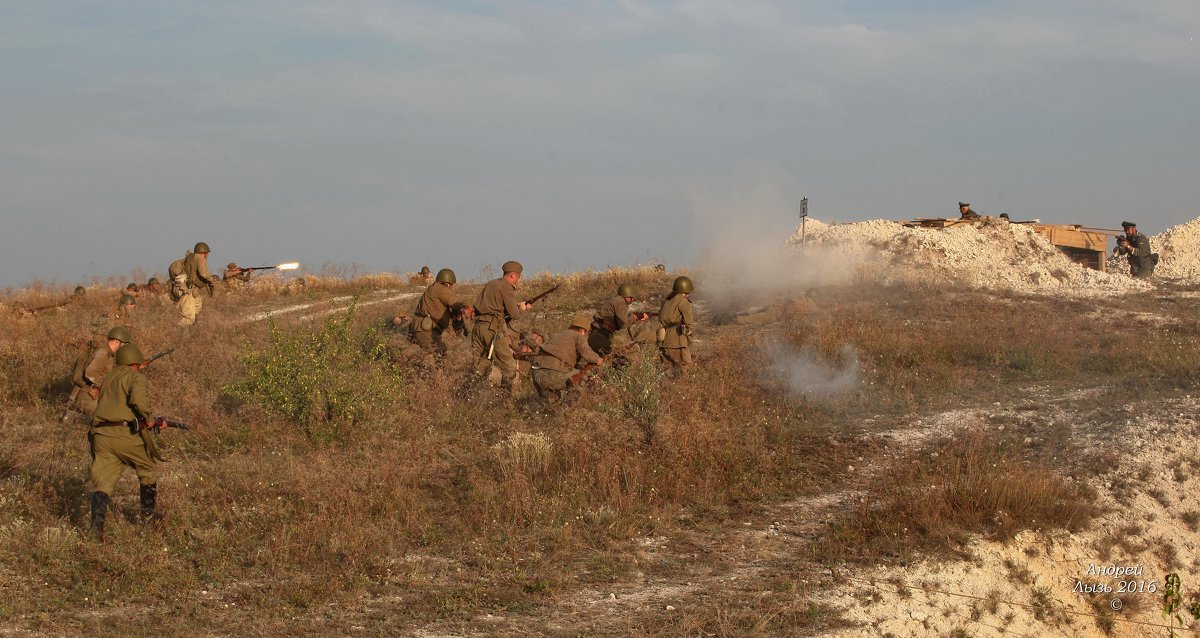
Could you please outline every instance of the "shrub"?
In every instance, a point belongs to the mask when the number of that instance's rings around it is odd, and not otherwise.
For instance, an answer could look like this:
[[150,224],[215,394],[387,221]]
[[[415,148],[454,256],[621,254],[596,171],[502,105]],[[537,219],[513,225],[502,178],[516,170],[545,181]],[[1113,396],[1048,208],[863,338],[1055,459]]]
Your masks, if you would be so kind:
[[285,331],[271,323],[268,349],[247,355],[243,360],[247,373],[246,379],[225,388],[233,395],[256,402],[269,413],[284,417],[300,425],[311,442],[327,442],[338,437],[345,427],[354,425],[369,415],[386,400],[390,403],[403,393],[404,380],[392,363],[385,344],[374,327],[357,332],[353,330],[355,306],[345,311],[326,318],[323,323]]

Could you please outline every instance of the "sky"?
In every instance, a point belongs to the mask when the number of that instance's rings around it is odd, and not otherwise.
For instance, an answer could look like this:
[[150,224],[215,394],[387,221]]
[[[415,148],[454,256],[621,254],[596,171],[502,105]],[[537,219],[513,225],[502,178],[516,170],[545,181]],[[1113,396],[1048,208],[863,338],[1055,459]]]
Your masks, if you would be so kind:
[[198,240],[211,244],[213,264],[261,265],[296,260],[315,271],[325,264],[358,264],[366,271],[453,267],[464,280],[516,258],[530,271],[559,271],[661,261],[673,268],[694,261],[709,240],[746,223],[784,240],[795,225],[799,199],[808,196],[811,216],[827,221],[955,215],[961,199],[982,213],[1112,228],[1128,218],[1150,235],[1200,215],[1200,5],[1194,0],[887,0],[491,1],[385,2],[376,0],[40,1],[0,4],[0,286],[44,279],[69,283],[137,271],[162,272]]

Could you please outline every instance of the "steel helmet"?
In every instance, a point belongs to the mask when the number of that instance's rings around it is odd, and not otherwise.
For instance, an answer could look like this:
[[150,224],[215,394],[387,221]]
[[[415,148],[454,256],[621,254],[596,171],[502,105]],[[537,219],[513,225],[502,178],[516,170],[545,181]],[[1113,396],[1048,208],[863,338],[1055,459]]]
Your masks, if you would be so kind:
[[636,292],[632,284],[627,283],[623,283],[618,286],[617,292],[617,296],[622,297],[636,297]]
[[147,283],[147,285],[155,285],[160,284],[159,278],[155,277],[150,277]]
[[686,276],[680,276],[675,279],[673,283],[672,290],[675,293],[682,293],[689,294],[693,292],[694,288],[692,280]]
[[453,270],[448,268],[439,269],[434,282],[441,283],[447,283],[456,284],[456,276]]
[[117,326],[109,330],[106,337],[108,339],[115,339],[119,341],[123,344],[129,344],[132,340],[130,333],[125,327]]
[[431,271],[429,267],[428,266],[424,266],[420,269],[419,274],[422,275],[429,275]]
[[145,358],[138,347],[132,344],[125,344],[118,349],[115,355],[115,363],[119,366],[123,366],[143,363]]
[[195,244],[193,252],[197,254],[207,254],[211,252],[208,244],[204,242],[199,242]]
[[575,313],[572,318],[569,327],[573,328],[590,329],[594,314],[592,311],[583,310]]

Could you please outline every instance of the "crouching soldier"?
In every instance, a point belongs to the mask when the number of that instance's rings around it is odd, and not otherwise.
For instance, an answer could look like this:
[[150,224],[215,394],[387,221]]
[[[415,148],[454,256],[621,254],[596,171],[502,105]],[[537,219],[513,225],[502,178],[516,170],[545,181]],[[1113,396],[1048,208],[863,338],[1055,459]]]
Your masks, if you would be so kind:
[[75,387],[69,399],[69,408],[85,415],[88,419],[82,423],[89,423],[95,411],[102,381],[113,370],[115,352],[122,346],[131,341],[130,333],[126,328],[118,326],[109,330],[104,344],[90,351],[84,350],[77,359],[73,369],[72,380]]
[[[649,318],[649,313],[631,313],[629,307],[636,295],[634,287],[628,283],[621,283],[615,296],[607,300],[597,311],[588,336],[589,346],[600,355],[607,356],[615,350],[628,350],[629,343],[638,340],[636,329],[639,322]],[[625,356],[631,356],[635,353],[631,352]]]
[[162,517],[156,510],[156,462],[161,459],[149,428],[139,427],[139,420],[144,424],[151,424],[152,414],[147,380],[141,372],[144,357],[136,345],[126,344],[118,349],[115,356],[116,367],[103,378],[89,435],[92,458],[90,477],[94,487],[91,499],[91,531],[102,541],[106,514],[111,496],[126,465],[135,470],[140,483],[141,520],[149,523]]
[[531,376],[534,385],[540,397],[547,402],[556,402],[570,382],[577,365],[581,363],[599,365],[603,362],[602,358],[594,352],[588,344],[587,337],[593,314],[588,311],[581,311],[574,316],[568,328],[555,334],[541,346],[539,353],[533,357]]

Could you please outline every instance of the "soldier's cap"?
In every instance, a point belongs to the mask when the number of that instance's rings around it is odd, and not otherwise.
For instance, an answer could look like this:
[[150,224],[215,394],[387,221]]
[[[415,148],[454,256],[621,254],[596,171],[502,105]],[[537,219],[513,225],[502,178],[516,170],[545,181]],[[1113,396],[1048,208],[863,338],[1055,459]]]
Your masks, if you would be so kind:
[[504,274],[513,273],[523,273],[523,266],[519,262],[513,261],[506,261],[502,266],[502,271]]
[[970,203],[962,202],[960,201],[957,206],[961,208],[966,207],[970,207]]
[[1136,223],[1127,221],[1122,221],[1120,225],[1124,228],[1136,228]]

